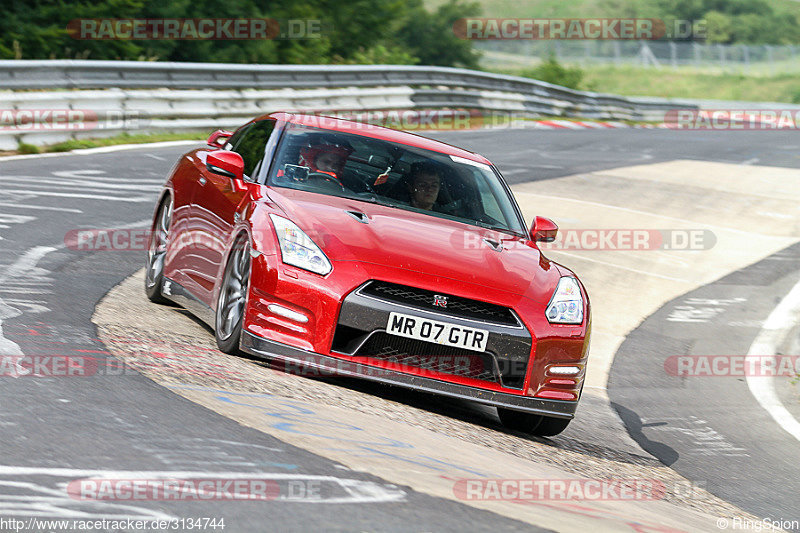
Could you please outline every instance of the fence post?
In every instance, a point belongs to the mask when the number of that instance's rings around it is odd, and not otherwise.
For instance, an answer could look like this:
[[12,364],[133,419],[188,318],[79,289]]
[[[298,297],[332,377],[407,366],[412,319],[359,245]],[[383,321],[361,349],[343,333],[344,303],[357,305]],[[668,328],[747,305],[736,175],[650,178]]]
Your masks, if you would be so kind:
[[747,45],[743,45],[744,64],[745,66],[745,73],[749,73],[750,61],[750,53],[749,46]]
[[659,62],[653,53],[646,41],[640,41],[641,46],[640,53],[641,58],[643,66],[647,66],[648,64],[654,67],[661,67]]
[[765,47],[767,62],[769,66],[769,71],[771,75],[774,75],[775,71],[773,60],[773,51],[771,46],[769,45],[764,45]]
[[675,42],[673,41],[669,41],[670,55],[671,64],[673,68],[673,69],[677,69],[678,65],[677,60],[677,47]]

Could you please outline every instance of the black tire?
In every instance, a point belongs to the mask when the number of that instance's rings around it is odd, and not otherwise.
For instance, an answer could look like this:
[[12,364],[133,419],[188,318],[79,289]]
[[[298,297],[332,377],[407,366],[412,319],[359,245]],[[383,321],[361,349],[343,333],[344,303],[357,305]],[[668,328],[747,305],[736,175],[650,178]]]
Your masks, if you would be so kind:
[[171,303],[162,294],[164,267],[164,262],[166,255],[168,238],[172,215],[172,200],[169,195],[162,203],[156,215],[149,241],[146,262],[144,285],[145,292],[149,300],[155,303],[164,304]]
[[534,435],[544,437],[549,437],[557,435],[564,431],[571,421],[571,419],[567,419],[543,416],[541,421],[537,426],[532,433]]
[[501,422],[506,428],[526,433],[532,433],[542,421],[543,416],[530,413],[527,413],[499,407],[498,406],[497,411]]
[[239,346],[246,303],[249,279],[250,261],[250,247],[248,237],[243,233],[237,238],[226,264],[219,293],[215,315],[215,336],[218,347],[222,352],[232,354],[240,354]]

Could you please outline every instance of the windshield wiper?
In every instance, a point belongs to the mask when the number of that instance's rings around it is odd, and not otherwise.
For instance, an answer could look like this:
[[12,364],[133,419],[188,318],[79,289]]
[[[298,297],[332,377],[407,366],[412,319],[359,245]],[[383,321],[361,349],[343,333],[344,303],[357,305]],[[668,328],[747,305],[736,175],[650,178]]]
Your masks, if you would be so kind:
[[508,228],[494,225],[477,221],[472,221],[475,225],[483,228],[501,232],[508,233],[512,234],[516,236],[524,236],[518,232]]

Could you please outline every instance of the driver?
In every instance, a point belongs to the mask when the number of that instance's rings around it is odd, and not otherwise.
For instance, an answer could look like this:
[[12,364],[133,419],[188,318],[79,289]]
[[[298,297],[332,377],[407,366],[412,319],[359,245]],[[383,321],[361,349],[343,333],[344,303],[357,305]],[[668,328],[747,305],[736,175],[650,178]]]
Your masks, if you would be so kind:
[[436,164],[428,162],[418,162],[411,166],[410,178],[408,184],[411,205],[419,209],[428,210],[432,209],[438,198],[441,186],[441,171]]
[[309,167],[310,171],[328,174],[338,181],[347,159],[354,150],[348,146],[326,143],[319,143],[301,149],[300,154],[299,165]]

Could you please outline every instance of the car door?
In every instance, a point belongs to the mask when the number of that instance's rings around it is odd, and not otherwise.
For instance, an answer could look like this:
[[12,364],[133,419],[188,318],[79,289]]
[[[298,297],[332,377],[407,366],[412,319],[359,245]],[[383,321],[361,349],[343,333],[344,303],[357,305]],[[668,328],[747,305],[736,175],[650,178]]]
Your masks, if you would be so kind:
[[194,293],[203,301],[213,308],[213,292],[221,266],[225,260],[225,252],[234,227],[238,221],[237,208],[249,198],[248,183],[255,183],[261,174],[263,165],[268,165],[272,156],[264,157],[271,137],[275,132],[275,120],[265,119],[249,124],[230,139],[225,148],[240,154],[244,162],[244,187],[236,187],[231,178],[210,172],[203,164],[200,170],[200,177],[192,207],[192,218],[194,219],[196,252],[195,268],[191,275],[194,279]]

